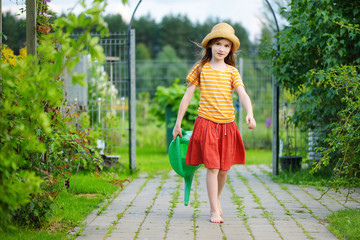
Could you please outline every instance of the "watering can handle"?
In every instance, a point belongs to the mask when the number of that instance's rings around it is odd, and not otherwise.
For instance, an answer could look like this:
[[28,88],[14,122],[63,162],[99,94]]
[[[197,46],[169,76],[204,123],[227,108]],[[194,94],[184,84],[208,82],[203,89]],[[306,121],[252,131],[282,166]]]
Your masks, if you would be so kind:
[[[177,159],[181,160],[181,139],[179,135],[177,135],[176,138],[175,142],[176,144],[176,149],[175,147],[176,151]],[[178,164],[179,169],[182,173],[183,171],[183,166],[181,161],[179,161]],[[183,137],[186,133],[187,132],[183,129],[181,129]]]
[[177,134],[175,142],[176,144],[176,149],[175,147],[176,151],[177,159],[180,160],[179,162],[178,160],[178,164],[177,162],[180,171],[183,172],[183,167],[181,161],[181,154],[180,136],[178,135]]

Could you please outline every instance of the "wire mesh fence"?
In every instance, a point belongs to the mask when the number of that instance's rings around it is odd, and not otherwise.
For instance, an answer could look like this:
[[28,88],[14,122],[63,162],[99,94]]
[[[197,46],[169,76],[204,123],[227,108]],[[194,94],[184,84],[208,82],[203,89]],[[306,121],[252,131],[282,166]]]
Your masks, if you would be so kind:
[[[92,64],[84,57],[82,65],[87,63],[87,67],[82,67],[78,71],[86,71],[88,84],[85,89],[77,89],[73,95],[69,89],[68,102],[73,103],[79,103],[87,114],[89,125],[93,128],[104,145],[105,154],[119,154],[127,152],[129,148],[129,100],[128,39],[126,34],[120,33],[115,33],[106,38],[100,38],[100,43],[103,47],[106,57],[106,62],[101,64],[97,63]],[[146,143],[166,147],[165,127],[157,122],[151,115],[151,107],[158,104],[154,99],[158,86],[170,87],[176,79],[180,79],[180,84],[186,85],[186,76],[196,60],[189,60],[174,59],[165,61],[153,60],[136,60],[136,97],[137,133],[136,144],[140,146]],[[237,118],[236,120],[244,141],[245,148],[271,149],[272,141],[272,79],[271,74],[266,67],[266,61],[255,59],[239,59],[236,64],[242,77],[246,90],[250,97],[253,104],[254,114],[257,121],[257,129],[248,131],[245,121],[246,112],[243,108],[236,93],[233,95]],[[286,120],[299,108],[285,91],[280,91],[280,110],[279,114],[280,124],[280,155],[285,154],[289,151],[295,151],[304,157],[307,155],[308,141],[307,133],[301,132]]]
[[[256,59],[238,59],[237,66],[242,77],[247,92],[251,99],[257,124],[256,130],[248,130],[245,121],[246,112],[243,108],[235,91],[234,94],[234,106],[236,110],[237,119],[236,120],[240,131],[243,137],[244,143],[246,148],[271,149],[272,143],[272,75],[266,67],[267,61]],[[180,78],[180,84],[186,85],[186,77],[189,71],[196,61],[194,60],[178,60],[172,61],[165,61],[147,60],[137,61],[136,66],[137,96],[139,101],[145,104],[142,94],[147,93],[149,98],[149,106],[157,103],[152,100],[156,93],[156,87],[161,86],[170,87],[174,82],[176,78]],[[307,134],[299,131],[299,129],[291,127],[291,132],[289,124],[286,129],[284,122],[284,111],[280,111],[279,115],[280,121],[280,138],[283,146],[281,154],[285,154],[286,148],[291,146],[291,150],[295,150],[306,158],[307,144]],[[280,106],[288,105],[287,113],[286,117],[291,116],[293,110],[289,111],[293,103],[288,97],[286,93],[281,90]],[[146,133],[138,132],[141,135]],[[139,106],[143,112],[143,107]],[[296,143],[296,147],[292,145]],[[165,134],[165,129],[162,133]]]
[[[84,73],[87,75],[86,79],[87,83],[86,86],[72,85],[71,78],[67,78],[67,100],[70,104],[74,104],[78,105],[84,120],[84,127],[89,127],[94,130],[98,144],[97,144],[103,155],[120,155],[127,152],[129,145],[129,111],[128,107],[129,95],[128,60],[128,35],[125,33],[112,33],[107,37],[101,37],[93,32],[92,36],[99,36],[99,44],[103,47],[105,55],[105,63],[99,63],[90,61],[90,56],[82,56],[80,62],[75,69],[75,72]],[[79,35],[73,35],[76,39]]]

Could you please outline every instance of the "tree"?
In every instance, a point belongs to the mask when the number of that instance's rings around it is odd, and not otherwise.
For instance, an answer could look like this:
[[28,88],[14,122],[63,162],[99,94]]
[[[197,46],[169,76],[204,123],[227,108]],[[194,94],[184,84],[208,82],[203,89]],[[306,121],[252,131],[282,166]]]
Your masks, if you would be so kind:
[[167,66],[160,69],[156,72],[156,77],[157,83],[155,86],[161,85],[164,86],[170,86],[176,78],[185,79],[188,69],[187,65],[179,59],[175,50],[172,46],[166,44],[156,58],[156,63],[161,64],[165,63],[166,65]]
[[160,42],[162,46],[170,45],[176,50],[179,57],[183,59],[188,59],[193,55],[191,49],[192,44],[190,41],[191,34],[193,27],[191,22],[186,15],[180,15],[174,16],[170,14],[170,15],[164,17],[160,23],[159,32]]
[[14,52],[16,55],[19,54],[19,49],[25,46],[26,31],[24,19],[20,19],[13,15],[9,12],[7,12],[3,17],[3,32],[6,37],[4,41],[4,43],[8,45]]
[[143,43],[139,43],[138,45],[137,43],[136,50],[136,60],[149,60],[151,59],[150,52],[146,45]]
[[104,20],[107,22],[109,30],[111,33],[118,32],[123,32],[127,30],[127,25],[123,20],[120,14],[111,14],[104,16]]
[[151,16],[149,13],[147,16],[140,17],[139,19],[135,19],[132,25],[133,28],[136,29],[136,44],[138,44],[142,43],[146,45],[149,51],[152,58],[156,56],[157,52],[160,51],[161,47],[159,43],[159,29],[158,25],[155,21]]
[[136,47],[136,58],[137,62],[136,67],[136,87],[139,93],[140,92],[144,92],[148,91],[151,87],[152,83],[153,71],[153,62],[151,59],[150,53],[148,49],[144,43],[138,43]]

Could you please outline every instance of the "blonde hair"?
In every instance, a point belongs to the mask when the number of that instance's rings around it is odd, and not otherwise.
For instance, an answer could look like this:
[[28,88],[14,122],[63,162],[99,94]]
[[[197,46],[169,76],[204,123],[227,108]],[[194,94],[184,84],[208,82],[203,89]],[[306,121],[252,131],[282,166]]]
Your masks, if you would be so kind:
[[[197,76],[200,80],[200,75],[203,67],[206,63],[212,59],[212,53],[211,46],[217,42],[218,41],[223,39],[225,38],[214,38],[209,41],[206,47],[207,48],[203,48],[201,60],[197,63],[194,65],[198,65],[196,69],[197,69]],[[235,55],[231,50],[228,55],[225,57],[224,61],[225,63],[234,67],[235,67]],[[200,45],[196,43],[196,45],[200,46],[202,45]]]

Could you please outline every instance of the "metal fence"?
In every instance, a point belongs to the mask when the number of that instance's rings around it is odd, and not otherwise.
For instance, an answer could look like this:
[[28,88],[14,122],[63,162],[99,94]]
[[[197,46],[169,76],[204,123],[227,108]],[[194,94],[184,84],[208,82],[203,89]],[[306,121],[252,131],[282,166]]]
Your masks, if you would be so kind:
[[[103,46],[106,56],[106,62],[102,64],[91,64],[85,55],[75,71],[88,73],[86,89],[77,86],[72,89],[68,88],[68,101],[73,104],[78,103],[87,114],[89,123],[98,135],[98,140],[105,145],[103,154],[114,155],[128,154],[130,143],[129,130],[133,127],[129,126],[130,113],[129,108],[130,86],[128,57],[132,57],[132,68],[136,69],[136,95],[138,122],[143,123],[137,131],[137,144],[141,144],[146,139],[153,144],[156,140],[155,131],[164,141],[159,141],[158,145],[165,144],[165,129],[161,130],[155,128],[150,124],[151,118],[148,118],[151,105],[158,104],[153,100],[158,86],[170,87],[176,78],[180,79],[182,84],[186,84],[185,78],[196,60],[182,60],[178,59],[166,61],[145,60],[134,62],[135,49],[133,44],[132,54],[128,56],[128,35],[117,33],[105,38],[101,38],[99,43]],[[257,126],[255,130],[248,130],[245,121],[246,112],[238,101],[238,96],[234,92],[234,106],[236,110],[238,126],[243,137],[246,148],[271,149],[272,137],[272,86],[271,73],[267,70],[265,61],[253,59],[238,59],[237,66],[244,82],[247,92],[252,100]],[[307,134],[301,132],[292,126],[286,125],[286,117],[291,116],[294,110],[294,103],[285,92],[281,91],[280,96],[280,139],[282,143],[280,155],[284,153],[289,143],[296,144],[296,151],[306,158],[308,139]],[[147,93],[147,100],[142,96]],[[70,87],[71,79],[67,79]],[[131,41],[135,41],[133,36]]]
[[[104,48],[105,58],[105,63],[98,63],[90,61],[90,56],[82,56],[80,62],[73,72],[86,73],[86,79],[87,83],[85,87],[72,85],[71,81],[71,77],[67,77],[66,91],[67,93],[67,101],[71,104],[77,104],[79,110],[83,118],[83,127],[89,127],[93,129],[96,135],[97,143],[98,147],[104,156],[120,158],[123,155],[128,155],[130,142],[129,131],[129,98],[130,86],[128,58],[129,58],[129,39],[127,33],[112,33],[107,37],[101,37],[95,33],[91,35],[100,37],[99,44]],[[132,37],[131,41],[134,42],[134,30],[132,30]],[[134,44],[131,44],[132,54],[134,54]],[[130,67],[136,68],[133,60]],[[74,38],[79,37],[74,34]]]
[[[248,130],[245,120],[246,112],[238,100],[237,94],[234,92],[234,101],[237,117],[237,123],[240,131],[243,137],[244,143],[246,148],[271,149],[272,142],[272,77],[270,72],[266,67],[266,61],[257,59],[238,59],[237,66],[244,82],[247,92],[251,99],[257,124],[256,130]],[[176,78],[181,79],[180,83],[186,84],[185,79],[189,71],[194,64],[196,60],[182,60],[168,61],[145,60],[137,61],[136,68],[137,90],[138,100],[142,101],[139,96],[146,91],[150,96],[150,101],[155,94],[157,86],[163,86],[167,87],[171,86]],[[280,92],[280,110],[279,114],[280,122],[280,138],[283,143],[283,151],[285,155],[286,140],[290,140],[292,144],[296,144],[296,148],[297,152],[306,157],[307,139],[306,133],[302,133],[297,129],[290,128],[290,126],[286,129],[284,122],[284,110],[281,106],[289,106],[286,110],[286,116],[291,116],[293,103],[283,91]],[[153,102],[150,104],[157,104]]]

